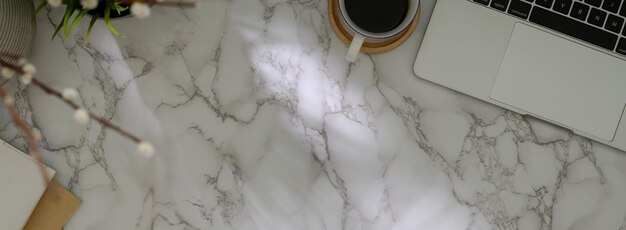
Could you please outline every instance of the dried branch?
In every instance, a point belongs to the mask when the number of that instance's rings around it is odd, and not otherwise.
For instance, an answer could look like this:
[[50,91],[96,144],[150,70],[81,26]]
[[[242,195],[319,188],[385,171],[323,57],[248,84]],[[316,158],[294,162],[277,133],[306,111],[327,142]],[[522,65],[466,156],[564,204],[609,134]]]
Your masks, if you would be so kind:
[[[126,137],[130,139],[136,143],[141,143],[142,141],[141,139],[122,128],[118,126],[111,123],[105,119],[91,112],[88,112],[90,118],[97,121],[103,126],[107,128],[111,129],[115,131],[121,135]],[[74,102],[63,97],[62,93],[50,87],[39,80],[33,77],[32,84],[38,87],[48,94],[56,97],[63,101],[75,110],[76,110],[82,107]]]
[[7,93],[4,87],[0,86],[0,98],[3,100],[4,104],[9,111],[15,124],[23,134],[25,136],[31,155],[38,163],[37,164],[41,171],[44,184],[47,184],[50,179],[51,179],[46,170],[42,156],[40,150],[38,142],[39,137],[37,137],[33,131],[29,127],[19,115],[13,98],[9,95]]
[[46,93],[56,97],[64,102],[73,109],[75,110],[75,116],[78,112],[79,116],[74,119],[87,122],[89,118],[96,121],[104,127],[114,130],[119,134],[130,139],[138,145],[139,153],[143,156],[148,158],[153,155],[154,150],[151,144],[130,133],[124,129],[95,114],[84,109],[70,98],[66,98],[63,93],[47,85],[38,79],[34,78],[31,73],[28,73],[26,68],[29,64],[22,63],[17,65],[5,61],[2,57],[8,57],[12,58],[17,57],[17,61],[23,59],[22,57],[0,53],[0,65],[10,69],[22,75],[22,79],[38,87]]

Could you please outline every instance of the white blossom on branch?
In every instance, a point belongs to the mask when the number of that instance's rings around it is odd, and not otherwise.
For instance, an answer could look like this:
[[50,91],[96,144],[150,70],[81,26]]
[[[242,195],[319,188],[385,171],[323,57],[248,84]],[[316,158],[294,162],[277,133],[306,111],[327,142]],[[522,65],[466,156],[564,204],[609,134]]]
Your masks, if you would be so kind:
[[149,17],[151,13],[149,6],[147,4],[140,2],[136,2],[132,4],[130,9],[132,14],[132,15],[140,19],[145,19]]
[[81,0],[80,2],[81,6],[82,6],[87,9],[92,10],[98,7],[99,1],[100,0]]
[[56,7],[54,8],[61,6],[62,2],[62,0],[47,0],[47,3],[52,7]]
[[[75,102],[79,96],[77,91],[71,88],[67,88],[61,92],[56,90],[34,77],[37,71],[34,65],[30,64],[22,57],[14,55],[0,53],[0,67],[8,68],[21,76],[21,81],[28,85],[31,84],[39,88],[49,95],[56,97],[65,102],[70,107],[75,110],[73,117],[78,124],[87,124],[90,119],[95,120],[104,127],[114,130],[119,134],[131,140],[137,144],[139,154],[144,157],[151,157],[154,153],[154,148],[150,143],[143,140],[130,133],[124,129],[118,126],[113,124],[109,121],[92,113],[80,106]],[[8,95],[0,85],[0,90],[5,93],[0,96],[7,107],[14,105],[14,99]],[[18,65],[5,61],[6,58],[17,60]],[[31,129],[28,130],[30,138],[33,138],[33,134]],[[25,124],[24,127],[29,128]]]

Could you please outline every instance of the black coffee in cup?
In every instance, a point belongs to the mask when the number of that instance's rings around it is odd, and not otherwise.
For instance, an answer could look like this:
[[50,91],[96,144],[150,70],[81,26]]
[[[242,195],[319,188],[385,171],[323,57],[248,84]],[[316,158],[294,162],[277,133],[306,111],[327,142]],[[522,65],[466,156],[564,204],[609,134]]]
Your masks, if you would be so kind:
[[388,32],[399,26],[404,20],[408,12],[409,0],[345,0],[345,9],[349,17],[356,25],[362,29],[372,33],[383,33]]

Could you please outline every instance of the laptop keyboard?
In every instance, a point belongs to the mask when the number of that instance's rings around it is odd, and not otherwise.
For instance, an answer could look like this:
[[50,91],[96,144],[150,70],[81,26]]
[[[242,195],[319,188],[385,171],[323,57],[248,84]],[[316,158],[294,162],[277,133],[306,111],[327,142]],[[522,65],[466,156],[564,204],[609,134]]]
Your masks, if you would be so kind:
[[468,0],[482,5],[547,28],[551,29],[610,51],[618,53],[622,55],[626,55],[626,5],[623,0]]

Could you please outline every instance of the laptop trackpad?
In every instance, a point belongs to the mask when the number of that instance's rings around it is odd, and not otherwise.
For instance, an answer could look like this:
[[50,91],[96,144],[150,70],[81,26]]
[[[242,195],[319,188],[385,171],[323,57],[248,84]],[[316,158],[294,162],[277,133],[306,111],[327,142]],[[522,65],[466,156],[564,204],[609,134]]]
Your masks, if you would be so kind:
[[590,48],[518,22],[515,27],[497,77],[491,92],[491,98],[531,114],[598,137],[608,141],[612,141],[626,104],[626,61],[602,53]]

